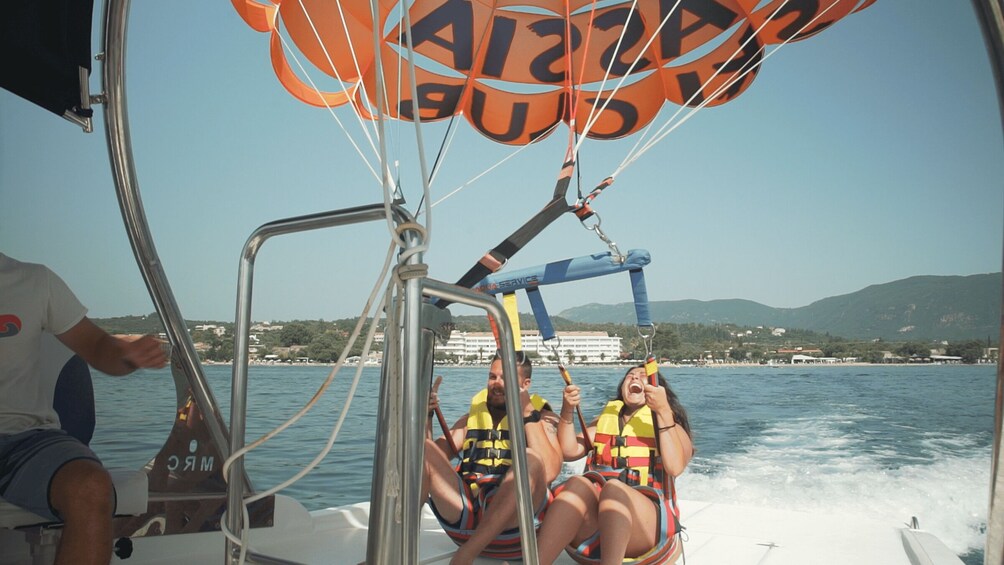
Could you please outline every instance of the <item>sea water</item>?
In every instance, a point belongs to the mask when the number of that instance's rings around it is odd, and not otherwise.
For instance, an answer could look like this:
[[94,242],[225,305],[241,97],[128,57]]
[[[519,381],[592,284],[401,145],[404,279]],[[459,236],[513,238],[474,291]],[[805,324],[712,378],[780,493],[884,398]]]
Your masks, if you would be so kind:
[[[681,499],[858,515],[901,524],[916,516],[922,528],[932,532],[970,564],[982,563],[988,500],[996,377],[994,366],[795,366],[769,367],[665,368],[661,370],[688,410],[697,453],[677,484]],[[115,379],[101,376],[95,379],[98,419],[92,446],[109,466],[139,467],[154,457],[171,427],[175,411],[174,383],[166,369]],[[363,368],[359,385],[332,451],[312,473],[284,491],[312,510],[365,500],[369,497],[379,385],[379,369]],[[324,446],[344,406],[355,367],[345,367],[316,406],[302,421],[247,456],[246,468],[258,490],[286,481],[309,462]],[[252,441],[300,410],[330,373],[330,366],[251,366],[249,373],[247,441]],[[470,397],[486,384],[487,367],[439,367],[441,405],[450,424],[466,412]],[[591,419],[614,393],[625,367],[570,367],[573,378],[582,388],[584,414]],[[560,407],[563,382],[554,366],[534,369],[531,389]],[[207,366],[206,372],[225,419],[229,416],[231,366]]]

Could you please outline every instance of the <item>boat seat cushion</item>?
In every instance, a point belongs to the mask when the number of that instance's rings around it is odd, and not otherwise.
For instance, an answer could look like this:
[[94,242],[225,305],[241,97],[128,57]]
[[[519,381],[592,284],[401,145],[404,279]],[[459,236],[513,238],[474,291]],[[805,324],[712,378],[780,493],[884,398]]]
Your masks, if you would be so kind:
[[[145,472],[125,469],[109,469],[116,495],[116,502],[115,515],[138,515],[146,512],[148,499],[148,478]],[[0,499],[0,528],[12,528],[54,523],[48,519]]]
[[[89,444],[93,434],[95,422],[95,409],[91,375],[88,365],[78,356],[59,345],[55,345],[43,356],[43,360],[56,363],[50,374],[59,369],[55,387],[53,405],[59,417],[61,426],[67,433],[85,444]],[[148,499],[148,479],[145,472],[127,469],[109,469],[116,495],[115,515],[136,515],[146,512]],[[0,499],[0,527],[11,528],[50,523],[51,520]],[[68,357],[64,364],[60,362]],[[43,368],[43,373],[49,372]]]
[[90,370],[86,362],[79,355],[73,355],[62,367],[57,377],[53,399],[53,407],[59,417],[61,428],[82,443],[88,446],[92,438],[95,426],[95,401]]

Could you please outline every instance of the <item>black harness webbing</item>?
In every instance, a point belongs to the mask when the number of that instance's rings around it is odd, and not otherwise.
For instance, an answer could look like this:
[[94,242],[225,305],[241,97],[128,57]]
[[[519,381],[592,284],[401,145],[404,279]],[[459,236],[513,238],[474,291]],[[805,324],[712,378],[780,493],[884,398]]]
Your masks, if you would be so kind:
[[[509,236],[487,253],[476,263],[455,283],[460,287],[470,288],[487,276],[499,270],[508,260],[561,215],[573,209],[566,201],[565,196],[570,183],[575,163],[574,159],[567,159],[563,166],[551,200],[538,212]],[[439,299],[435,304],[443,309],[451,302]]]

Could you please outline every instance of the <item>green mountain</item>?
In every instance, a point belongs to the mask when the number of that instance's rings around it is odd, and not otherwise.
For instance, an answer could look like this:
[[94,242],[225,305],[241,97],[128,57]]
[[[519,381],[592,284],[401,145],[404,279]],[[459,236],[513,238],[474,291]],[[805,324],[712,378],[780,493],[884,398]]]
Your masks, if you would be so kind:
[[[868,287],[853,293],[823,299],[799,308],[774,308],[751,301],[738,299],[703,301],[691,300],[650,302],[652,320],[657,323],[692,323],[709,325],[729,323],[744,326],[765,326],[803,329],[852,339],[929,340],[996,339],[1000,332],[1002,275],[998,273],[964,276],[918,276]],[[590,304],[562,311],[559,316],[578,322],[593,323],[634,323],[634,306],[630,302],[613,305]]]

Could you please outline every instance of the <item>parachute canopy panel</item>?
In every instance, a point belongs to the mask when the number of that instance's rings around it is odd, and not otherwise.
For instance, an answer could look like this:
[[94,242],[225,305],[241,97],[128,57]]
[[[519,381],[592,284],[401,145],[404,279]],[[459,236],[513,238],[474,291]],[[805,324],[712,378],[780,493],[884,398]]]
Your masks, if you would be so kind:
[[[666,0],[639,2],[589,2],[585,0],[379,0],[378,17],[383,44],[373,47],[373,19],[368,3],[339,0],[274,0],[266,5],[255,0],[231,0],[251,28],[272,34],[272,64],[283,85],[300,100],[313,105],[353,104],[364,117],[375,115],[377,48],[386,70],[383,77],[392,101],[384,113],[395,118],[414,119],[415,108],[423,121],[435,121],[461,113],[473,128],[492,139],[506,144],[526,144],[548,134],[559,121],[569,123],[572,115],[587,115],[594,106],[605,105],[602,113],[585,133],[591,138],[612,139],[627,136],[648,125],[666,101],[682,106],[719,105],[737,97],[752,84],[764,55],[764,47],[809,38],[851,13],[869,6],[874,0]],[[282,31],[300,51],[292,54],[343,85],[336,93],[316,90],[292,71],[286,51],[276,36]],[[409,42],[416,53],[414,96],[408,72],[396,72],[407,67]],[[587,127],[584,118],[574,125],[580,134]],[[404,25],[403,10],[407,9],[411,27]]]

